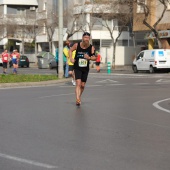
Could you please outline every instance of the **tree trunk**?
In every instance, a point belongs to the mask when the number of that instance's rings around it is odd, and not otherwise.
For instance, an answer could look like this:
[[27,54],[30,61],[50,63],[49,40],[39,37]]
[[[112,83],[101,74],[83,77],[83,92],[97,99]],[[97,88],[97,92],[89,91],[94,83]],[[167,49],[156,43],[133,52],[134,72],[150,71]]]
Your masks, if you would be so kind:
[[52,52],[52,41],[49,41],[49,52],[53,53]]
[[23,56],[25,52],[24,48],[24,44],[25,44],[23,37],[22,40],[22,52],[21,50],[22,54]]
[[113,42],[113,67],[115,70],[116,57],[116,43],[118,42]]

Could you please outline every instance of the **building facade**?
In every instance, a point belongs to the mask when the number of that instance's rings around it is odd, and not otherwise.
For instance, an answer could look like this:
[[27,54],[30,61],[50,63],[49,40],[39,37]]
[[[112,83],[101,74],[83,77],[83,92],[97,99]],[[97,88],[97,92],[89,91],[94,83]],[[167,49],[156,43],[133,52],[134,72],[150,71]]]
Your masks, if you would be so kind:
[[[0,51],[3,51],[4,48],[6,48],[10,51],[11,51],[16,48],[22,53],[26,53],[30,46],[32,45],[30,45],[35,38],[34,33],[35,24],[36,20],[36,12],[38,5],[38,4],[37,0],[31,0],[27,1],[23,0],[0,0],[0,28],[1,26],[0,33]],[[34,52],[34,47],[27,52]],[[25,50],[24,47],[26,44],[27,48]]]
[[[103,62],[107,62],[109,59],[112,63],[113,49],[113,38],[114,42],[119,33],[121,26],[119,19],[115,17],[112,19],[104,19],[100,15],[115,15],[116,11],[110,8],[105,1],[101,1],[93,0],[64,0],[64,13],[67,12],[67,15],[64,15],[64,24],[63,35],[64,41],[70,34],[69,41],[76,42],[81,41],[82,37],[82,32],[87,31],[91,33],[92,38],[92,42],[96,49],[100,51],[103,57]],[[51,10],[55,9],[50,9],[50,5],[55,6],[54,4],[58,5],[58,1],[48,0],[42,0],[39,4],[38,16],[42,13],[42,17],[37,18],[37,22],[43,21],[45,22]],[[124,25],[124,29],[121,34],[117,42],[117,46],[124,47],[133,47],[133,40],[130,35],[130,31],[132,28],[130,24],[125,26]],[[49,35],[47,31],[47,27],[44,26],[44,32],[38,35],[36,39],[37,45],[37,51],[45,50],[46,51],[50,50],[49,47]],[[55,48],[57,48],[58,42],[58,29],[56,24],[56,28],[52,34],[52,53],[55,54]],[[104,23],[107,23],[108,27],[112,29],[112,39],[108,29]],[[46,7],[46,9],[43,8]]]
[[[144,38],[147,44],[148,48],[149,49],[158,48],[158,44],[156,44],[154,33],[147,27],[143,24],[143,21],[145,17],[144,10],[145,9],[141,6],[135,3],[134,6],[133,31],[136,32],[141,32],[139,33],[143,34],[143,40]],[[167,8],[163,17],[157,26],[156,29],[158,32],[161,44],[161,48],[168,49],[170,48],[170,24],[169,20],[170,12],[170,4],[167,3]],[[149,1],[145,0],[145,2],[144,2],[150,10],[147,21],[149,24],[149,25],[153,26],[158,19],[159,18],[160,18],[164,9],[164,6],[157,0],[153,0]]]

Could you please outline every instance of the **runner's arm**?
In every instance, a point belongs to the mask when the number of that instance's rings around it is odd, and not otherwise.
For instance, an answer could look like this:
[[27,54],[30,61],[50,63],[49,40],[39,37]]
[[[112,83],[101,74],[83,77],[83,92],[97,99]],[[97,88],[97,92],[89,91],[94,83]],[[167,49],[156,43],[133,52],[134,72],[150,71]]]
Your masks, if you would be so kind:
[[72,52],[75,50],[77,50],[77,43],[76,43],[70,48],[69,53],[69,57],[71,62],[74,63],[75,61],[72,57]]
[[97,58],[95,54],[95,49],[93,45],[92,48],[92,52],[91,50],[92,56],[91,54],[90,60],[95,61],[96,61],[96,57]]

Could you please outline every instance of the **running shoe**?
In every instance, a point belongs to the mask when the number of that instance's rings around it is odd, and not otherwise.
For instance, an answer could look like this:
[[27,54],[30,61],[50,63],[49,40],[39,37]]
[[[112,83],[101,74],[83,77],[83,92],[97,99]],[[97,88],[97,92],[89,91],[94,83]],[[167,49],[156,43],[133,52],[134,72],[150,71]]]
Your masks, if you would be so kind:
[[81,102],[80,99],[77,99],[76,101],[76,105],[79,106],[80,106]]

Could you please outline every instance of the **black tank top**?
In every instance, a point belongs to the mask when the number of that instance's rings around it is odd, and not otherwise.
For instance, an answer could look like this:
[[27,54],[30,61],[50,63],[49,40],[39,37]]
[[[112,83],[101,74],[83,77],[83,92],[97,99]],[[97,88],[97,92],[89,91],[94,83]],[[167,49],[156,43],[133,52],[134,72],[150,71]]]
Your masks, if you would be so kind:
[[77,69],[84,71],[89,71],[89,60],[88,60],[84,58],[84,54],[88,54],[90,56],[92,55],[91,50],[92,50],[92,46],[90,43],[90,46],[88,48],[84,49],[83,50],[80,46],[80,41],[77,46],[77,48],[75,58],[74,68]]

